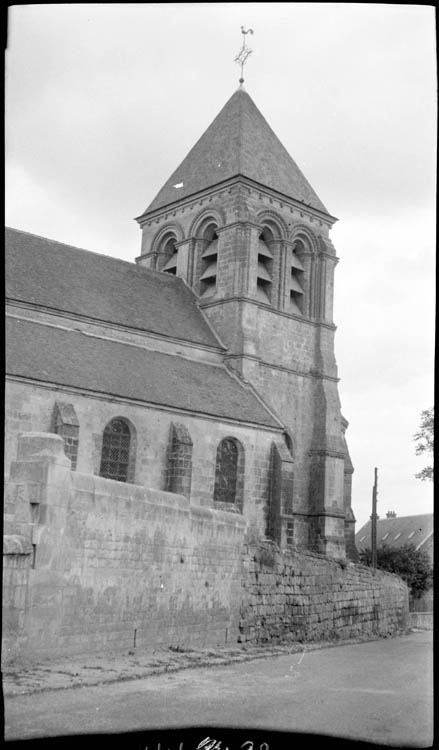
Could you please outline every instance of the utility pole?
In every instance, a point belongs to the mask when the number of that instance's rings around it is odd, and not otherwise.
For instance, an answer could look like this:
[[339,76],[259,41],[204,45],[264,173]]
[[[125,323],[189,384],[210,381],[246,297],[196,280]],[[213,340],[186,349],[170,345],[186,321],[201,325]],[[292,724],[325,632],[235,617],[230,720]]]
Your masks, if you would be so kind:
[[378,470],[375,466],[374,473],[374,481],[372,499],[371,531],[371,541],[372,563],[372,567],[375,568],[377,567],[377,500],[378,491],[377,489],[378,479]]

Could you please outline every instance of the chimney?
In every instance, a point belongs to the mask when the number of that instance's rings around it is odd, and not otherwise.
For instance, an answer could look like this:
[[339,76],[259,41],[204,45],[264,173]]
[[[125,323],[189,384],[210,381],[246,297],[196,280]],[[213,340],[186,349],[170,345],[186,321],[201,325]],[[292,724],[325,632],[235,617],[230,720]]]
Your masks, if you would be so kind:
[[394,511],[387,511],[386,516],[386,518],[396,518],[396,512]]

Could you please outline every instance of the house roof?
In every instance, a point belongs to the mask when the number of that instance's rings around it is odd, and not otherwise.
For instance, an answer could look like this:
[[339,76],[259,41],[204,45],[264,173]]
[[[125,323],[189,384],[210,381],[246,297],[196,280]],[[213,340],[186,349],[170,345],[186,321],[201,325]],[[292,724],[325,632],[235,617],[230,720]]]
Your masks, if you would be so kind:
[[[413,544],[416,548],[422,545],[431,536],[434,527],[433,522],[433,514],[424,514],[420,515],[394,517],[378,519],[377,524],[377,546],[400,547],[409,544]],[[370,520],[355,534],[355,543],[359,552],[371,547],[371,522]]]
[[80,249],[8,227],[6,231],[6,296],[10,299],[42,306],[58,311],[81,315],[97,320],[172,337],[199,344],[217,347],[221,346],[196,304],[196,297],[180,278],[148,269],[136,264]]
[[69,330],[27,320],[8,317],[6,333],[6,374],[12,376],[95,392],[199,413],[279,429],[280,425],[264,407],[249,388],[242,384],[222,365],[211,365],[107,339],[98,338],[76,330]]
[[329,213],[250,97],[243,88],[238,88],[180,165],[171,176],[145,211],[147,214],[238,175],[242,175],[327,214]]

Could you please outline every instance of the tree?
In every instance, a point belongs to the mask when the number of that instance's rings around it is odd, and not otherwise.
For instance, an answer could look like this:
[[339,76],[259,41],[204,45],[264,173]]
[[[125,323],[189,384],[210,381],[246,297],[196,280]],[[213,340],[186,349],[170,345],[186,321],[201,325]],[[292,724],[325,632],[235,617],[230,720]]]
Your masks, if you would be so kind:
[[[414,434],[414,440],[417,444],[415,450],[416,455],[421,455],[425,453],[429,456],[433,456],[434,442],[434,406],[421,412],[421,421],[419,430]],[[425,467],[418,473],[415,476],[423,481],[428,480],[433,481],[433,462]]]
[[[412,544],[407,544],[397,548],[383,546],[377,549],[377,567],[383,570],[399,575],[407,584],[410,588],[411,595],[415,598],[419,598],[431,585],[433,573],[428,554],[423,550],[417,550]],[[360,562],[365,565],[371,567],[372,554],[370,549],[365,549],[360,555]]]

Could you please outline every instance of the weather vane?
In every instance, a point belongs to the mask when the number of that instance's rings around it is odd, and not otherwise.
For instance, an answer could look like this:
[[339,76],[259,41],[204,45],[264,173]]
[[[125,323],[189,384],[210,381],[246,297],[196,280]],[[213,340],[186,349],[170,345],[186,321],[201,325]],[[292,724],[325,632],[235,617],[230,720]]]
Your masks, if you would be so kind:
[[241,77],[238,82],[241,84],[244,82],[243,73],[244,66],[249,55],[251,54],[252,50],[246,46],[246,35],[254,33],[252,29],[245,30],[243,25],[241,28],[241,32],[243,36],[243,44],[241,49],[239,53],[235,58],[235,62],[241,65]]

